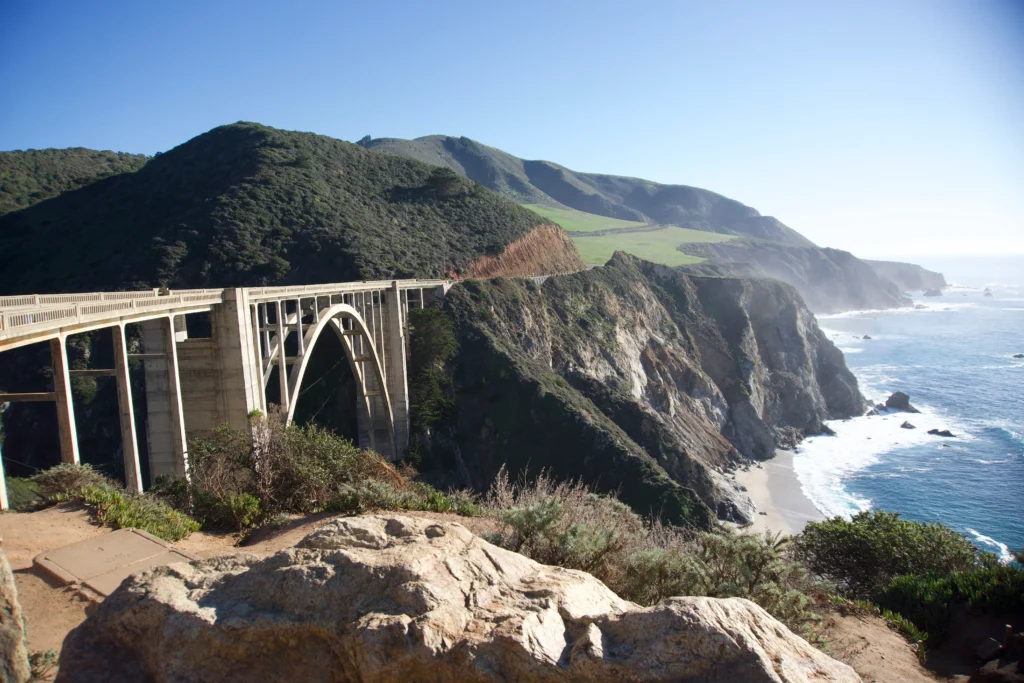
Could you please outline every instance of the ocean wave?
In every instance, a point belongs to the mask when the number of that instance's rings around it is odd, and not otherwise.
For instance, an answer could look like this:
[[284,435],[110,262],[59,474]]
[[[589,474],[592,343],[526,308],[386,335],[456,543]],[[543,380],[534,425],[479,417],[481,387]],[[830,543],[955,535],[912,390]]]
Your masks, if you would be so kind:
[[1007,545],[989,536],[983,534],[971,528],[966,529],[974,538],[975,543],[994,548],[999,560],[1003,564],[1008,564],[1014,560],[1014,558]]
[[852,354],[859,353],[863,352],[863,348],[855,347],[836,347],[845,354]]
[[[849,490],[846,484],[862,475],[863,471],[904,449],[939,443],[936,438],[950,445],[968,443],[976,439],[962,423],[922,404],[920,413],[913,414],[896,411],[882,411],[876,416],[867,416],[827,422],[828,426],[835,432],[835,436],[812,436],[803,441],[794,453],[793,466],[804,493],[825,516],[849,516],[870,508],[871,501]],[[907,477],[906,472],[925,472],[931,468],[901,466],[898,474],[892,473],[873,475],[889,478]],[[945,439],[926,433],[930,429],[950,429],[956,435],[957,439]],[[904,429],[900,426],[906,420],[915,425],[915,429]]]

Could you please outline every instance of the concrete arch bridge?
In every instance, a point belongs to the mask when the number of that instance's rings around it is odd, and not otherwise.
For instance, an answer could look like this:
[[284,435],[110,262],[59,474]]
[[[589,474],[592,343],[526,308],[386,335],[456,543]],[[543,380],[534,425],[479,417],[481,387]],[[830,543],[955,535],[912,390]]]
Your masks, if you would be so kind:
[[[56,404],[62,461],[79,463],[77,431],[70,379],[77,376],[111,376],[116,378],[125,469],[128,488],[144,489],[128,361],[143,360],[145,375],[146,415],[145,433],[150,476],[186,477],[188,438],[223,424],[239,429],[246,429],[251,411],[268,412],[268,391],[277,398],[282,420],[291,421],[307,378],[311,354],[325,334],[338,338],[355,381],[358,443],[396,461],[407,450],[409,436],[407,364],[408,311],[448,292],[449,280],[389,280],[283,287],[116,292],[0,297],[0,352],[48,341],[53,371],[52,392],[0,393],[0,404],[21,401],[47,401]],[[114,368],[79,370],[68,368],[67,339],[74,335],[109,328],[113,334]],[[140,324],[143,350],[129,354],[124,326]],[[209,320],[207,335],[189,337],[186,318],[197,314]],[[0,461],[0,510],[9,507]]]

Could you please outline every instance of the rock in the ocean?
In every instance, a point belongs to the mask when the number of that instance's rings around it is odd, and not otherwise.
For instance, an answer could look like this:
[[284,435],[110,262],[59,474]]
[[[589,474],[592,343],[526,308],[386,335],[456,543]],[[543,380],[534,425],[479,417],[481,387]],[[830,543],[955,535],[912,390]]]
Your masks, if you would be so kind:
[[993,295],[990,289],[989,288],[985,288],[983,294],[983,296],[988,297],[992,297]]
[[927,306],[920,304],[916,304],[914,307],[915,310],[924,310],[928,308]]
[[885,407],[888,409],[898,410],[904,412],[917,413],[921,412],[910,404],[909,399],[909,395],[903,392],[898,391],[890,395],[891,396],[886,400]]
[[742,599],[672,598],[646,609],[621,599],[595,578],[583,572],[546,566],[483,541],[458,524],[383,514],[330,521],[292,548],[265,559],[241,555],[153,569],[128,578],[63,642],[58,683],[122,680],[206,682],[264,680],[330,682],[613,681],[860,681],[855,671],[810,646],[753,603]]
[[865,416],[869,417],[871,416],[875,416],[879,415],[877,408],[872,408],[866,412]]
[[941,290],[937,289],[928,289],[924,292],[924,296],[931,297],[935,297],[942,296]]
[[1012,358],[1019,359],[1024,359],[1024,353],[1017,353],[1012,356]]
[[905,421],[899,426],[904,429],[916,429],[916,426],[909,422],[910,421]]
[[860,338],[863,340],[872,340],[872,337],[868,335],[864,335],[864,336]]
[[931,429],[926,433],[933,435],[950,438],[955,438],[955,435],[947,429],[942,430],[936,429]]
[[4,553],[0,549],[0,681],[7,683],[24,683],[32,677],[24,640],[24,624],[16,587],[12,571]]

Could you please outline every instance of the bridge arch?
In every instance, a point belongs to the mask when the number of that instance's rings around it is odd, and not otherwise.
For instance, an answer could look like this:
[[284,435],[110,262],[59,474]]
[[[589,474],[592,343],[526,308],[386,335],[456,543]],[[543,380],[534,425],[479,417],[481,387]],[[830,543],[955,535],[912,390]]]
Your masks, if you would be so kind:
[[[394,415],[387,387],[386,378],[378,351],[373,342],[373,336],[359,312],[349,304],[339,303],[319,310],[316,322],[306,330],[303,336],[302,353],[296,357],[289,373],[287,390],[289,398],[286,425],[293,421],[306,369],[320,335],[329,328],[337,335],[354,376],[360,394],[357,398],[363,406],[364,413],[369,421],[368,429],[372,441],[375,429],[371,398],[378,398],[376,405],[381,406],[386,424],[391,453],[397,453]],[[368,376],[373,378],[376,387],[373,392],[367,392]],[[284,347],[278,344],[278,352]]]

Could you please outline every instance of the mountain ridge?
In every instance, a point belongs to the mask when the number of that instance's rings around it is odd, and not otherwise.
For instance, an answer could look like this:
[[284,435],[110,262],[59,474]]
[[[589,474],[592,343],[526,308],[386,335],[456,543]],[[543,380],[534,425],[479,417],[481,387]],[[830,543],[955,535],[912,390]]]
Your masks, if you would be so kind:
[[499,149],[465,137],[433,135],[413,139],[364,137],[358,144],[371,150],[445,166],[521,203],[542,203],[559,205],[611,218],[650,222],[725,234],[773,239],[798,246],[813,246],[812,242],[771,216],[763,216],[753,208],[709,190],[683,185],[670,185],[632,177],[606,174],[577,172],[554,162],[522,159]]
[[[513,243],[550,221],[449,170],[393,156],[376,154],[350,143],[310,133],[298,133],[245,122],[214,128],[156,157],[134,172],[114,175],[0,217],[0,291],[18,293],[152,287],[160,283],[178,287],[260,285],[412,277],[457,277],[484,256],[496,259]],[[558,252],[547,262],[556,270],[575,270],[584,267],[570,241],[552,242]]]

